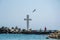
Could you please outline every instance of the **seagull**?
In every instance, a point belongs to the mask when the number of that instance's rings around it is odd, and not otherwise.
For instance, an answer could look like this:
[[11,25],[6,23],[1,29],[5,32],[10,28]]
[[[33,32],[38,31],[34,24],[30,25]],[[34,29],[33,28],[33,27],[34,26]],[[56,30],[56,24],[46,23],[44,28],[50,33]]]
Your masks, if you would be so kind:
[[35,9],[31,12],[35,12],[37,10]]

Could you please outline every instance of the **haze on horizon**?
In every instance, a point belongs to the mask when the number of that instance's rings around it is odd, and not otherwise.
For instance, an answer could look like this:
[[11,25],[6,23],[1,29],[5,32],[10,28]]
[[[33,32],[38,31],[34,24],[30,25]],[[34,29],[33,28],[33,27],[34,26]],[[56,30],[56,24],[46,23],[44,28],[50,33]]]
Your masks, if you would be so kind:
[[[53,29],[51,30],[56,29],[60,30],[60,0],[0,0],[0,27],[3,26],[9,27],[13,27],[18,26],[19,28],[23,28],[24,29],[25,28],[26,30],[26,21],[24,21],[24,17],[25,19],[27,14],[28,14],[32,20],[31,22],[30,20],[30,28],[35,29],[39,29],[37,30],[41,29],[39,28],[44,29],[45,25],[47,28],[48,29]],[[35,9],[37,10],[35,12],[31,12]]]

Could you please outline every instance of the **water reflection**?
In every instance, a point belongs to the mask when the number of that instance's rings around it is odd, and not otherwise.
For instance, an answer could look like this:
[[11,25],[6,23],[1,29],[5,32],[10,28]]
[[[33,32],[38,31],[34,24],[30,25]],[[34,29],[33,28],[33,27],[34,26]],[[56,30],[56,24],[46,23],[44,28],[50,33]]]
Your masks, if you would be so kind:
[[39,35],[29,34],[31,35],[27,34],[29,35],[25,34],[0,34],[0,40],[60,40],[60,39],[50,39],[52,38],[46,39],[47,35]]

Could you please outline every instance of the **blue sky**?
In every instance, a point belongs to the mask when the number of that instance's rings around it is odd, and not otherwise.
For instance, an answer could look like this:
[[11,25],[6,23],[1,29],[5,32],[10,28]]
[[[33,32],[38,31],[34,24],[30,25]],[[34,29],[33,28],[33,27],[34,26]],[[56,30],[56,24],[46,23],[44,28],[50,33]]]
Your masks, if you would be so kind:
[[[44,28],[46,25],[47,29],[59,29],[60,31],[60,0],[0,0],[0,27],[3,26],[9,27],[13,27],[18,26],[19,28],[23,28],[24,29],[25,28],[26,30],[26,21],[24,21],[24,17],[25,19],[27,14],[28,14],[32,20],[31,22],[30,20],[30,28],[34,29],[38,29],[37,30],[41,28],[41,29],[45,29]],[[32,12],[35,8],[36,10],[34,13]]]

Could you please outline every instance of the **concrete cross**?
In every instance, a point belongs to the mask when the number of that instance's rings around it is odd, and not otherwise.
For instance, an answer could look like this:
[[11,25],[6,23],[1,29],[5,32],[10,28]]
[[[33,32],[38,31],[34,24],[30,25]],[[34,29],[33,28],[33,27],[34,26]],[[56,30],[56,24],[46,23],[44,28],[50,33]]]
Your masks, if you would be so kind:
[[29,15],[27,15],[27,18],[23,19],[27,21],[27,32],[29,29],[29,21],[33,19],[29,19]]

